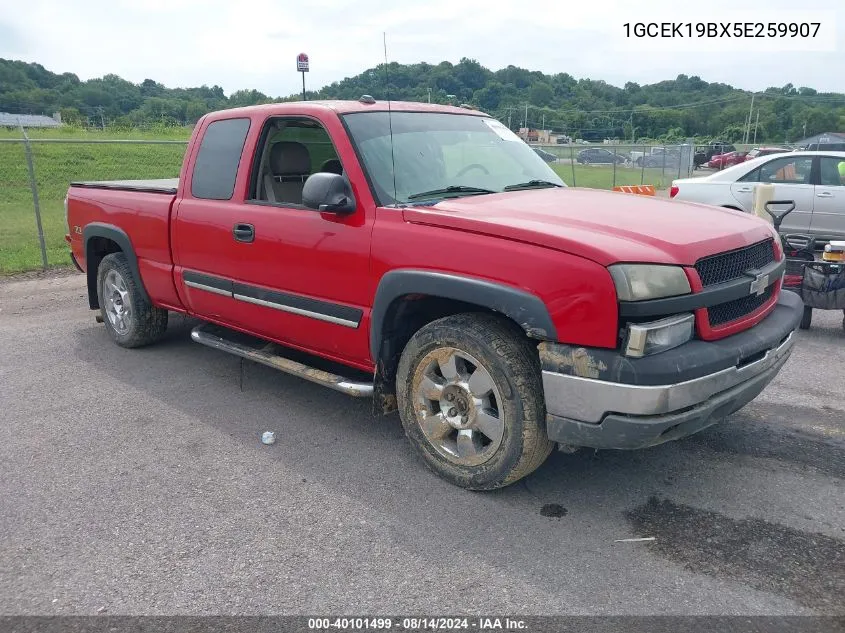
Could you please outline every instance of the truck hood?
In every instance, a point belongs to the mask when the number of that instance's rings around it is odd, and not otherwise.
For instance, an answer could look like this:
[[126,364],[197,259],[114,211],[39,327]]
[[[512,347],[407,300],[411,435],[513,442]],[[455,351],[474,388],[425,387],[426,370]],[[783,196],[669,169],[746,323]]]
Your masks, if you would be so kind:
[[605,266],[620,262],[641,262],[692,265],[702,257],[747,246],[773,236],[773,230],[761,219],[738,211],[706,205],[624,193],[572,188],[549,188],[447,199],[428,205],[403,208],[404,219],[408,222],[470,232],[539,245],[587,258]]

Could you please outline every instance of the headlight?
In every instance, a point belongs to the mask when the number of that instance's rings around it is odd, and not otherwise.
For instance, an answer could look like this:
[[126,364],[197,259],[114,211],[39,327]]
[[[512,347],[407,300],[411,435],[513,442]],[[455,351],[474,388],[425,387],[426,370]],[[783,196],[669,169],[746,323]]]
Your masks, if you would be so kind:
[[620,301],[636,301],[681,295],[691,293],[691,288],[686,275],[682,267],[666,265],[624,264],[610,266],[609,270],[616,288],[617,296]]
[[693,337],[694,327],[694,316],[690,314],[683,314],[647,323],[629,325],[625,345],[625,356],[637,358],[651,355],[677,347],[688,341]]

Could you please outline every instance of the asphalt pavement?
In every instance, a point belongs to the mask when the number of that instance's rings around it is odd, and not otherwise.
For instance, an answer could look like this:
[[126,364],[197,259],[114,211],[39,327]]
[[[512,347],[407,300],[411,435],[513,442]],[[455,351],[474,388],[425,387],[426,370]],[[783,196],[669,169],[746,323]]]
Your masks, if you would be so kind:
[[[82,274],[0,281],[0,613],[7,614],[582,614],[845,614],[845,339],[841,312],[817,312],[812,329],[800,332],[796,349],[777,379],[750,405],[721,424],[686,439],[642,451],[555,453],[537,472],[514,486],[491,493],[472,493],[451,486],[428,471],[410,449],[396,415],[372,417],[368,401],[356,400],[259,365],[239,359],[190,342],[191,320],[173,315],[166,340],[154,347],[128,351],[115,346],[87,308]],[[272,429],[278,436],[274,446],[262,445],[261,434]],[[650,536],[654,541],[616,542]]]

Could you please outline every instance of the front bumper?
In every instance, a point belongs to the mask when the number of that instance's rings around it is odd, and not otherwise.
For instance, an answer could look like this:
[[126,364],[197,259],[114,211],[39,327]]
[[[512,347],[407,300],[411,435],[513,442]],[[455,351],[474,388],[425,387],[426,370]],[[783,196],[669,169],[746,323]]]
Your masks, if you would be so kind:
[[794,344],[794,334],[803,314],[803,303],[794,293],[781,293],[775,308],[766,318],[751,329],[717,341],[692,341],[672,350],[640,359],[627,358],[614,351],[582,348],[545,343],[540,346],[549,438],[560,443],[597,448],[632,449],[655,445],[694,433],[738,410],[755,398],[776,375],[788,358]]

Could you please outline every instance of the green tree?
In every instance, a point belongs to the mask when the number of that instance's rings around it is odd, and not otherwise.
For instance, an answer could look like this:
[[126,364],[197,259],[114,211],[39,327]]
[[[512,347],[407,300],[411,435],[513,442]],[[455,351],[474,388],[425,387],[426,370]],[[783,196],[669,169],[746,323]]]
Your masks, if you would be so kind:
[[206,103],[200,100],[192,100],[187,103],[185,116],[187,121],[191,124],[196,122],[209,111]]
[[271,99],[266,95],[257,90],[253,89],[251,90],[239,90],[232,93],[228,100],[229,107],[237,107],[261,104],[271,102]]
[[554,97],[554,92],[551,86],[545,82],[537,82],[530,88],[529,95],[529,100],[531,104],[541,107],[549,105]]
[[81,113],[77,108],[71,107],[64,107],[59,110],[61,117],[63,123],[71,125],[81,125],[83,122],[83,117]]
[[[436,64],[382,64],[309,92],[309,98],[358,99],[364,94],[397,100],[428,101],[447,103],[447,94],[457,95],[457,103],[469,102],[506,121],[508,113],[523,112],[526,101],[535,107],[532,123],[541,107],[548,127],[577,136],[582,135],[594,138],[635,134],[642,137],[693,136],[706,140],[729,133],[733,141],[744,137],[751,94],[722,83],[709,83],[696,76],[679,75],[673,79],[646,85],[628,82],[621,88],[600,80],[575,78],[564,72],[549,75],[511,65],[493,72],[472,59],[464,58],[456,64],[446,61]],[[82,120],[105,118],[131,125],[161,122],[194,122],[208,111],[253,104],[301,99],[299,94],[273,98],[255,89],[240,90],[227,97],[220,85],[169,88],[149,77],[137,85],[112,74],[82,82],[72,73],[56,74],[38,64],[0,58],[0,111],[51,115],[55,110],[77,111]],[[782,142],[787,139],[795,140],[814,133],[845,129],[845,94],[821,93],[810,87],[774,86],[756,93],[754,122],[758,112],[757,142]]]

